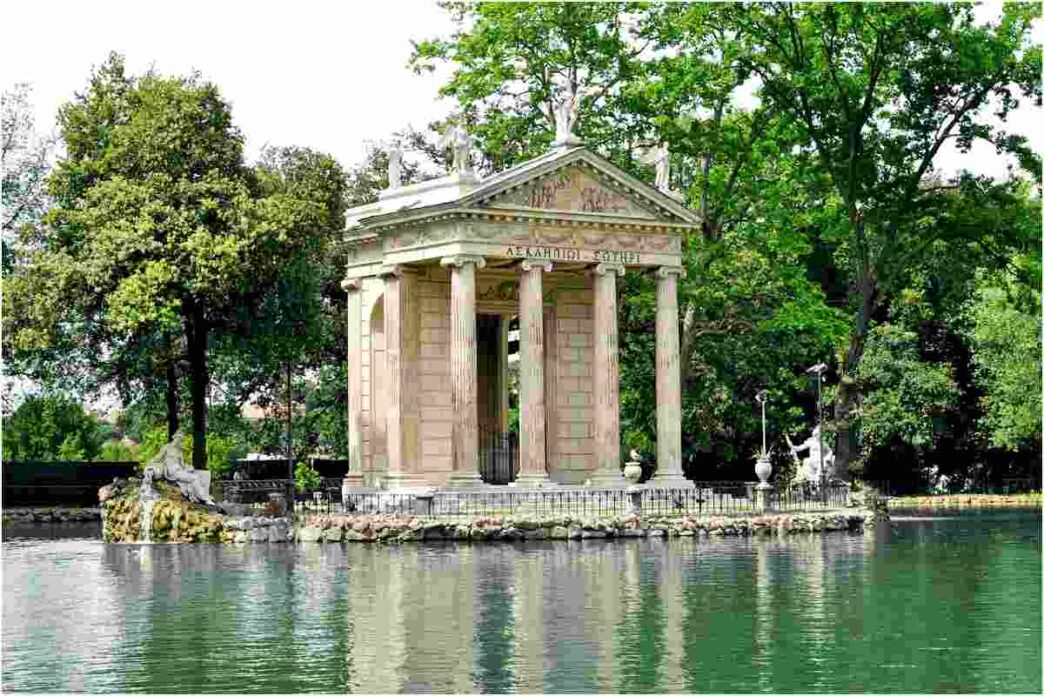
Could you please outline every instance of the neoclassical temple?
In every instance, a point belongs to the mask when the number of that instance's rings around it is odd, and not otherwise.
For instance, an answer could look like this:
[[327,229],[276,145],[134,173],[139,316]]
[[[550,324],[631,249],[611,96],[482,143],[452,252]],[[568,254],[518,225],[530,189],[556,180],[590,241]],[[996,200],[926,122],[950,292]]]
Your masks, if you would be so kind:
[[697,224],[697,216],[669,192],[645,184],[580,144],[564,144],[545,155],[482,180],[467,167],[467,151],[455,153],[458,164],[450,176],[405,187],[397,184],[396,160],[392,161],[391,185],[376,203],[348,210],[349,261],[343,286],[347,290],[350,460],[345,487],[467,487],[482,484],[479,468],[481,434],[507,432],[509,327],[517,318],[519,431],[516,486],[572,485],[625,486],[621,471],[618,389],[617,282],[626,273],[650,274],[657,280],[656,353],[657,473],[650,485],[685,486],[681,467],[679,336],[677,291],[683,235]]

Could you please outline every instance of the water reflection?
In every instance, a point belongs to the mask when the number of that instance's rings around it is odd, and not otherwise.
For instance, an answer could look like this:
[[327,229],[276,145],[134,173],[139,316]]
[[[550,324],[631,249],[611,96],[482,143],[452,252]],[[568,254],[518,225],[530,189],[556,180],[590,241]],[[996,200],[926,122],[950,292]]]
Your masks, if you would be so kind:
[[876,534],[747,539],[596,541],[522,544],[365,546],[361,545],[138,546],[79,541],[13,541],[4,544],[4,687],[18,691],[393,692],[907,691],[945,690],[1040,691],[1040,516],[909,522]]

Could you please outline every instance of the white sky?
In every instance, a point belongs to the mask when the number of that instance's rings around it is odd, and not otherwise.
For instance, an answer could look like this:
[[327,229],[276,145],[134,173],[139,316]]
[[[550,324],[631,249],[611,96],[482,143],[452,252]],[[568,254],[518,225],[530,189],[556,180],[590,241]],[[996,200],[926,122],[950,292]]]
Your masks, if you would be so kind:
[[152,3],[99,0],[64,2],[40,1],[6,3],[2,14],[5,28],[0,46],[0,84],[6,90],[17,82],[30,82],[38,132],[51,129],[58,107],[86,86],[92,68],[102,63],[111,50],[124,54],[130,74],[139,74],[152,66],[162,74],[185,74],[195,69],[219,87],[225,99],[232,103],[234,121],[246,137],[248,159],[254,159],[264,144],[306,146],[332,154],[347,168],[365,156],[365,142],[384,138],[409,124],[421,129],[450,111],[450,101],[436,99],[442,79],[438,74],[416,75],[405,66],[411,51],[410,40],[446,36],[454,29],[448,14],[433,2],[315,2],[310,0],[276,3],[219,0]]
[[[416,75],[406,68],[412,40],[448,35],[454,28],[448,13],[431,1],[319,2],[308,0],[276,3],[221,0],[150,3],[101,0],[70,2],[38,0],[6,3],[3,13],[5,28],[0,46],[0,87],[7,89],[17,82],[31,82],[39,132],[52,128],[57,108],[85,86],[92,67],[100,64],[111,50],[125,55],[130,73],[140,73],[152,66],[163,74],[185,74],[197,68],[205,78],[216,83],[232,105],[234,119],[246,138],[248,159],[254,159],[264,145],[299,145],[330,153],[349,168],[365,156],[366,143],[384,139],[409,124],[420,129],[451,111],[452,103],[437,98],[437,89],[449,72],[446,68],[434,74]],[[966,156],[950,148],[939,154],[938,167],[947,174],[964,167],[1003,178],[1006,164],[989,145],[979,144]],[[1036,152],[1044,151],[1044,113],[1026,101],[1006,127],[1030,137]],[[999,14],[999,3],[992,1],[978,10],[982,19]],[[1037,25],[1036,39],[1044,34]]]

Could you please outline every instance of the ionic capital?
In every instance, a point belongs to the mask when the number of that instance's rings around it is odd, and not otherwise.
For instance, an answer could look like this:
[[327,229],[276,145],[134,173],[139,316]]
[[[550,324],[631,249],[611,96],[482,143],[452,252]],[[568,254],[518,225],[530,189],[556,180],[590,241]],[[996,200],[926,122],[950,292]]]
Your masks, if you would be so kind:
[[341,281],[341,288],[347,293],[348,293],[360,290],[362,286],[362,278],[347,278]]
[[478,270],[485,267],[486,261],[483,256],[472,254],[458,254],[451,256],[445,257],[440,260],[440,265],[444,267],[454,266],[458,267],[462,267],[468,264],[474,264]]
[[390,276],[401,278],[403,275],[411,272],[410,267],[400,264],[386,264],[381,267],[377,274],[379,277],[386,278]]
[[626,269],[623,264],[607,262],[603,262],[590,267],[590,272],[601,276],[614,273],[621,277],[625,275]]
[[528,272],[537,269],[541,270],[545,272],[549,272],[552,270],[553,266],[552,262],[543,260],[527,259],[519,262],[519,268],[523,271]]
[[680,266],[662,266],[656,269],[656,276],[659,278],[666,278],[671,275],[675,275],[681,277],[686,277],[686,272],[684,268]]

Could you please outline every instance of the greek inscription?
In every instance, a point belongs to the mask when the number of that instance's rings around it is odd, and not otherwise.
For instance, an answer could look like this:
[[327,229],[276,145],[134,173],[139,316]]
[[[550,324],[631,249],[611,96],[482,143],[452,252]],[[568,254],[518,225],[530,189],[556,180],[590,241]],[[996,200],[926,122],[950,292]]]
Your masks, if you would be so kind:
[[618,250],[596,250],[543,246],[516,245],[506,247],[504,255],[511,258],[526,259],[540,259],[563,262],[582,262],[597,263],[606,262],[636,265],[641,264],[641,255],[638,251]]

